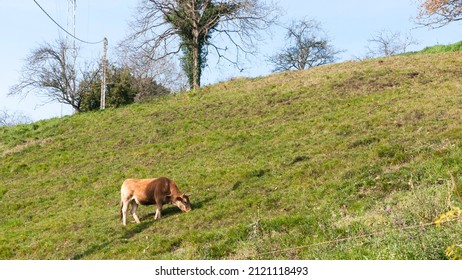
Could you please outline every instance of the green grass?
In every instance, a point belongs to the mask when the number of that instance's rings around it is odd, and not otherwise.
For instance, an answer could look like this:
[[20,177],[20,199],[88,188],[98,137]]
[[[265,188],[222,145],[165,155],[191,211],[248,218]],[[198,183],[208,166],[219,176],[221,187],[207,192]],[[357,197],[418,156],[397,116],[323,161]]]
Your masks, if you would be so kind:
[[436,53],[451,52],[455,52],[462,51],[462,41],[453,44],[445,45],[438,45],[430,47],[428,47],[422,50],[422,53]]
[[[338,64],[250,79],[237,79],[203,88],[197,91],[163,97],[149,103],[43,121],[28,125],[0,128],[0,258],[5,259],[446,259],[445,248],[462,243],[460,235],[462,228],[460,221],[446,224],[439,228],[432,226],[421,227],[460,204],[462,167],[461,78],[462,60],[458,53],[416,55]],[[191,193],[193,211],[184,214],[172,206],[165,207],[162,220],[154,221],[154,207],[139,207],[140,224],[130,223],[124,228],[119,220],[120,186],[125,178],[166,176],[175,180],[182,191]],[[325,243],[339,238],[346,241]],[[399,229],[416,225],[411,229]]]
[[[434,54],[438,53],[453,52],[457,52],[462,51],[462,41],[456,43],[447,45],[438,45],[427,47],[416,53],[425,53],[429,54],[433,53]],[[414,54],[417,52],[411,52],[411,54],[414,53]]]

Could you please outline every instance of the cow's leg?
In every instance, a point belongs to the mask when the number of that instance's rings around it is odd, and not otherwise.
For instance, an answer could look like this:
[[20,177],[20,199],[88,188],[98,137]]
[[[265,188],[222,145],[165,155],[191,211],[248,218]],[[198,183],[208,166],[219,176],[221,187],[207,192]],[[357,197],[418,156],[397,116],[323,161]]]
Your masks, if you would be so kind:
[[161,210],[162,206],[161,204],[157,204],[156,207],[155,219],[157,220],[161,218]]
[[131,203],[131,213],[136,222],[136,223],[140,223],[140,221],[136,213],[137,207],[138,209],[138,203],[137,205],[136,201],[132,200]]
[[122,205],[121,209],[122,217],[122,222],[125,227],[126,225],[126,216],[128,209],[128,205],[129,205],[128,201],[124,200],[122,200]]

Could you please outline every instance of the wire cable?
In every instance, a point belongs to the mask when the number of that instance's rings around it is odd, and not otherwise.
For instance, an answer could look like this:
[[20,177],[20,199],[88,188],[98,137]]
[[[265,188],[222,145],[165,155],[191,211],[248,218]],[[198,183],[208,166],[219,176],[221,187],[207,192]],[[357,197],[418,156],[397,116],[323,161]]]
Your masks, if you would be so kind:
[[75,36],[69,32],[64,28],[48,14],[46,10],[35,0],[33,0],[38,7],[45,13],[47,17],[51,20],[62,30],[67,34],[73,38],[83,43],[90,44],[98,44],[103,42],[104,40],[103,38],[102,40],[95,42],[91,42],[83,40]]
[[371,237],[379,235],[384,235],[389,232],[392,232],[408,230],[420,228],[421,230],[425,230],[425,227],[434,226],[438,227],[442,224],[450,223],[456,221],[461,221],[462,216],[453,218],[438,222],[435,221],[423,224],[407,226],[391,229],[387,231],[387,230],[380,231],[354,236],[342,238],[331,240],[315,243],[290,248],[286,248],[277,250],[264,252],[246,256],[246,258],[254,258],[266,255],[288,252],[295,251],[303,249],[306,249],[310,247],[318,247],[323,245],[327,245],[344,242]]

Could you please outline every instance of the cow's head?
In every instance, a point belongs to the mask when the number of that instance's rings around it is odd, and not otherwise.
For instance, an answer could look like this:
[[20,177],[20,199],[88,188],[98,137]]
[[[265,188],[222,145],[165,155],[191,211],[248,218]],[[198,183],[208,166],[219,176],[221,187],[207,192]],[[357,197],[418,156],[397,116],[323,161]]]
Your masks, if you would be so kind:
[[178,196],[174,198],[173,204],[174,204],[184,212],[188,212],[191,211],[191,207],[190,203],[189,196],[185,194],[180,195],[182,196]]

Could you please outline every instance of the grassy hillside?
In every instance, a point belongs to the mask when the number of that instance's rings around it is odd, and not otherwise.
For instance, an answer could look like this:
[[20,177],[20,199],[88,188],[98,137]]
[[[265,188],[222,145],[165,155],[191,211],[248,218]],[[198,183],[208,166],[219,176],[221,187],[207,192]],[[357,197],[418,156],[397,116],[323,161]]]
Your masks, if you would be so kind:
[[[253,79],[238,79],[203,88],[197,91],[161,98],[150,103],[38,122],[34,124],[0,129],[0,258],[7,259],[447,259],[446,248],[462,243],[460,220],[437,227],[429,224],[436,218],[459,206],[462,181],[462,143],[461,96],[462,59],[460,53],[425,54],[331,65],[310,70],[289,72]],[[191,193],[193,212],[183,213],[173,206],[166,206],[161,221],[154,221],[154,207],[140,207],[138,211],[142,222],[123,227],[119,219],[120,185],[125,178],[167,176],[175,180],[182,191]]]
[[462,51],[462,41],[456,43],[447,45],[438,45],[427,47],[420,51],[420,53],[438,53],[453,52],[457,52]]

